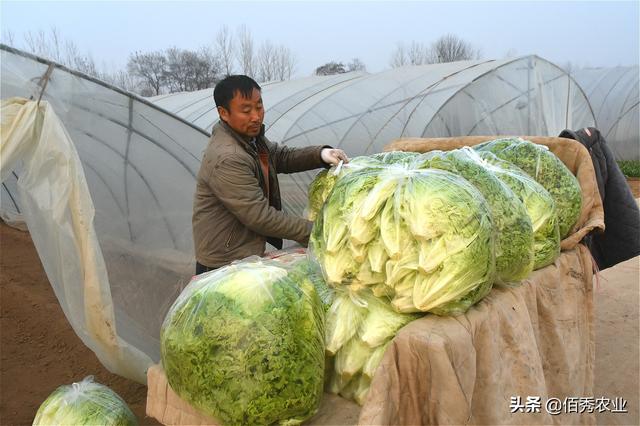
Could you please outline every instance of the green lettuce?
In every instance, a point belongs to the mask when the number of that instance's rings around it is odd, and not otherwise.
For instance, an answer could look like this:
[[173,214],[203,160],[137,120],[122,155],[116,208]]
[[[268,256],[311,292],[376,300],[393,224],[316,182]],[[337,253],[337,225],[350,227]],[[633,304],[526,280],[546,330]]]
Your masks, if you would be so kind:
[[557,209],[554,201],[550,194],[539,184],[523,171],[509,162],[500,159],[490,152],[480,152],[479,154],[485,162],[485,166],[509,187],[522,201],[532,222],[534,239],[534,269],[539,269],[554,262],[560,252],[560,236],[558,222]]
[[559,230],[561,238],[566,237],[575,225],[580,215],[582,206],[582,195],[578,180],[558,157],[549,150],[546,146],[533,143],[520,138],[506,138],[487,142],[476,147],[477,150],[491,152],[501,159],[508,161],[520,168],[546,189],[554,200],[557,208]]
[[483,165],[483,161],[476,152],[468,148],[449,151],[434,151],[424,154],[415,160],[416,166],[422,168],[434,168],[448,171],[460,175],[476,187],[486,200],[490,210],[496,230],[496,264],[497,280],[502,283],[517,282],[527,277],[533,269],[534,260],[532,223],[522,202],[504,183]]
[[271,424],[277,422],[298,423],[310,417],[317,411],[322,394],[324,367],[324,315],[321,302],[311,280],[306,279],[307,266],[283,266],[277,262],[257,261],[245,261],[199,276],[183,291],[170,310],[161,329],[161,347],[162,361],[169,383],[174,391],[197,409],[227,424]]
[[495,277],[494,231],[491,214],[485,200],[475,187],[461,177],[445,171],[432,169],[418,170],[405,165],[393,165],[382,168],[359,169],[339,178],[314,225],[310,241],[311,250],[321,265],[328,284],[332,286],[352,286],[353,290],[371,286],[376,295],[386,294],[395,310],[402,313],[427,311],[444,315],[462,313],[489,292]]
[[34,426],[80,425],[133,426],[138,424],[137,419],[123,400],[117,394],[107,387],[93,381],[93,377],[89,376],[80,382],[61,386],[49,395],[39,408],[33,422]]

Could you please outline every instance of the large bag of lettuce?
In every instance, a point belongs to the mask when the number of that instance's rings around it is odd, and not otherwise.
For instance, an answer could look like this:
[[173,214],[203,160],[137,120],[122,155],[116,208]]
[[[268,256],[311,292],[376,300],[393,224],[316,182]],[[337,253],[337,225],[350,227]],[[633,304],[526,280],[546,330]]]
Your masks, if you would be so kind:
[[317,413],[321,398],[324,378],[324,316],[320,300],[313,284],[308,278],[308,265],[300,262],[288,263],[250,258],[220,269],[195,277],[172,306],[161,329],[161,346],[162,362],[170,385],[177,394],[197,409],[225,424],[246,424],[299,423]]
[[486,201],[477,189],[462,177],[446,171],[431,169],[420,170],[414,168],[407,162],[401,161],[381,167],[362,168],[340,176],[336,181],[316,220],[310,239],[310,247],[321,266],[328,284],[332,286],[348,285],[352,291],[367,288],[376,296],[388,298],[396,311],[401,313],[430,312],[441,315],[461,314],[489,292],[495,277],[494,231],[492,218]]
[[107,387],[93,381],[93,376],[88,376],[80,382],[58,387],[40,406],[33,421],[34,426],[80,425],[111,426],[134,426],[138,424],[137,419],[123,400],[117,394]]
[[559,158],[550,151],[548,147],[515,137],[517,138],[502,138],[486,142],[475,146],[475,150],[483,152],[491,152],[499,158],[507,161],[520,168],[548,191],[556,204],[560,237],[564,238],[568,235],[578,220],[582,206],[582,195],[580,186],[577,179]]

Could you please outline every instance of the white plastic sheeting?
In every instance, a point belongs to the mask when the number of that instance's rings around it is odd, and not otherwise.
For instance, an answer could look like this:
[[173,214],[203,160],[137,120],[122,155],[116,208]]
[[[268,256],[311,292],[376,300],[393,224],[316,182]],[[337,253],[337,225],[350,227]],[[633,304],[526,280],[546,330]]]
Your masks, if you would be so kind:
[[[42,93],[40,110],[59,116],[61,124],[54,134],[48,128],[25,124],[24,131],[32,131],[40,149],[39,163],[28,163],[24,155],[13,158],[11,167],[2,159],[3,190],[2,209],[21,208],[50,282],[67,317],[77,333],[111,371],[144,383],[146,367],[159,360],[159,328],[169,307],[192,276],[194,267],[191,219],[195,178],[208,137],[205,132],[142,99],[60,66],[1,45],[1,91],[3,100],[13,97],[31,98],[36,102]],[[91,224],[91,209],[83,204],[81,225],[89,230],[93,225],[98,246],[90,249],[95,263],[93,276],[78,242],[77,223],[68,218],[72,207],[63,200],[81,196],[66,180],[82,174],[86,177],[86,184],[95,208],[95,216]],[[64,169],[60,158],[74,156],[61,148],[50,149],[48,144],[60,139],[63,133],[71,142],[56,146],[73,146],[83,167]],[[109,317],[109,311],[113,316],[113,323],[105,323],[107,340],[98,338],[87,321],[90,315]],[[87,287],[101,296],[98,303],[87,305]],[[3,155],[5,150],[5,117],[3,111],[2,144]],[[25,198],[24,179],[30,184],[29,198]],[[33,207],[38,204],[40,211],[34,221]],[[5,205],[5,199],[15,199],[15,204]],[[55,243],[57,234],[64,244]],[[92,281],[91,288],[86,285],[90,277]]]
[[[349,73],[323,77],[311,77],[299,80],[263,85],[263,95],[266,111],[265,119],[266,133],[271,140],[291,146],[330,145],[343,148],[351,156],[380,152],[385,145],[397,137],[437,137],[475,135],[531,135],[556,136],[565,128],[577,128],[595,125],[594,117],[585,95],[572,78],[559,67],[537,56],[527,56],[508,60],[485,60],[402,67],[375,74]],[[218,119],[211,88],[197,92],[180,93],[153,98],[154,102],[208,131]],[[316,171],[281,176],[280,180],[285,211],[301,215],[306,204],[306,190]]]
[[597,68],[581,69],[575,72],[574,78],[584,90],[593,109],[596,121],[596,126],[601,132],[618,160],[640,160],[640,93],[639,89],[640,75],[640,70],[638,66],[631,67]]

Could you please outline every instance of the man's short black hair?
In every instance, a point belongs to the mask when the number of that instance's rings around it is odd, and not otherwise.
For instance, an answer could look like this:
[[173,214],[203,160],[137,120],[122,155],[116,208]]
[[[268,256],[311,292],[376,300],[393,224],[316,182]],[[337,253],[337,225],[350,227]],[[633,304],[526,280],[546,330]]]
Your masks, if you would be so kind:
[[240,92],[241,95],[246,98],[251,98],[253,90],[254,89],[261,91],[261,88],[256,81],[245,75],[230,75],[219,82],[215,87],[213,96],[217,107],[223,107],[227,110],[229,110],[229,105],[236,92]]

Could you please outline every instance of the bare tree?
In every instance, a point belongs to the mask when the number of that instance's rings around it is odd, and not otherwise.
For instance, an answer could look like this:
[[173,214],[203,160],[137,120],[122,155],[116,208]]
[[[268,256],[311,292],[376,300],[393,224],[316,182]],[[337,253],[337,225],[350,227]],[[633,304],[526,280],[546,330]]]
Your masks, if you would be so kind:
[[408,63],[407,53],[403,43],[402,42],[398,42],[395,49],[392,53],[390,62],[390,66],[393,68],[401,67],[407,65]]
[[240,64],[240,67],[243,73],[253,78],[256,72],[256,62],[252,35],[245,25],[242,25],[238,30],[238,45],[237,58]]
[[69,40],[65,42],[64,55],[61,62],[69,67],[89,75],[95,76],[99,76],[99,73],[92,56],[90,54],[84,55],[80,53],[78,48],[73,42]]
[[199,90],[212,87],[221,79],[221,73],[223,72],[222,65],[219,58],[209,49],[203,46],[198,52],[198,61],[195,67],[194,80],[196,90]]
[[401,42],[398,43],[396,48],[392,53],[390,64],[393,68],[407,65],[420,65],[429,63],[430,53],[429,48],[422,43],[412,41],[408,48]]
[[315,73],[317,75],[323,75],[321,76],[328,75],[339,74],[347,72],[345,68],[343,63],[339,62],[332,61],[327,63],[316,68]]
[[431,54],[430,63],[444,63],[464,60],[479,59],[481,55],[479,50],[474,48],[471,44],[453,34],[446,34],[435,41],[431,46]]
[[257,63],[258,67],[257,72],[257,79],[262,82],[271,81],[275,79],[277,63],[276,48],[269,40],[265,40],[262,44],[258,52],[257,59]]
[[231,75],[233,72],[233,52],[234,44],[233,37],[228,27],[225,24],[217,34],[215,42],[215,49],[225,75]]
[[263,42],[258,52],[257,59],[257,78],[262,82],[278,80],[281,81],[289,79],[295,66],[295,57],[288,47],[281,45],[274,45],[268,40]]
[[175,47],[166,50],[166,64],[164,76],[164,83],[170,93],[181,91],[194,91],[212,87],[218,79],[221,67],[217,59],[209,49],[203,47],[198,51],[192,51]]
[[34,32],[28,31],[24,36],[26,50],[36,55],[56,62],[83,73],[94,76],[99,76],[99,72],[90,53],[85,54],[81,53],[79,48],[73,41],[65,39],[57,28],[53,25],[48,32],[41,30]]
[[412,41],[412,42],[408,51],[408,59],[410,65],[421,65],[429,63],[429,59],[430,55],[429,48],[422,43]]
[[52,57],[50,53],[49,44],[46,37],[44,30],[41,29],[34,33],[30,31],[24,34],[24,40],[26,45],[26,49],[30,52],[38,56],[44,57],[52,60],[56,60],[56,58]]
[[353,60],[348,64],[347,65],[347,70],[348,72],[357,71],[366,71],[366,67],[364,63],[358,58],[353,58]]
[[168,87],[169,93],[184,91],[189,90],[187,89],[189,77],[189,62],[195,61],[191,52],[173,47],[166,50],[166,65],[163,71],[163,83]]
[[16,42],[14,33],[10,30],[6,29],[2,31],[2,42],[7,45],[11,46],[15,46],[15,42]]
[[[140,79],[145,93],[151,93],[151,95],[157,95],[161,94],[161,89],[164,83],[167,67],[167,61],[164,55],[160,52],[152,52],[146,53],[136,52],[131,54],[127,66],[128,72],[134,76]],[[151,90],[144,90],[145,87]]]
[[276,48],[276,79],[282,81],[290,79],[293,72],[295,68],[296,62],[296,58],[292,51],[287,47],[281,45]]
[[100,73],[99,78],[103,81],[112,85],[120,88],[124,90],[134,92],[138,90],[138,82],[133,76],[133,75],[123,70],[119,70],[114,72],[106,72]]

